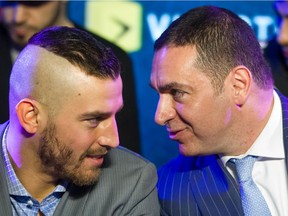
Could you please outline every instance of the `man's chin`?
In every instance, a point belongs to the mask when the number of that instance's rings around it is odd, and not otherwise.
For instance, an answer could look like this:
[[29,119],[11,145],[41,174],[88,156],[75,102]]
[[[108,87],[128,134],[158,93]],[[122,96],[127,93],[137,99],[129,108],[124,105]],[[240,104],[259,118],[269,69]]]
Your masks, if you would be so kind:
[[101,170],[99,167],[97,170],[89,171],[92,173],[79,173],[75,175],[74,176],[70,181],[74,184],[81,187],[84,186],[90,186],[95,184],[99,181]]
[[14,38],[12,39],[13,41],[14,47],[18,50],[19,50],[23,49],[28,42],[29,41],[25,38]]
[[29,38],[34,34],[30,33],[22,34],[17,34],[13,32],[10,32],[10,35],[13,42],[16,47],[22,47],[22,48],[27,45]]

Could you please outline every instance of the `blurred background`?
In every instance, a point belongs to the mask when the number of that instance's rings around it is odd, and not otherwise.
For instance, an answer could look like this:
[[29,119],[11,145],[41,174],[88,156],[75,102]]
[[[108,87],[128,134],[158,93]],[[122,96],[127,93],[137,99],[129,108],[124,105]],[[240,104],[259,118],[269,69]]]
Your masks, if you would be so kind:
[[69,16],[74,22],[103,37],[116,44],[128,52],[133,61],[134,73],[137,101],[137,107],[139,116],[141,155],[142,155],[154,163],[158,167],[174,157],[178,154],[178,145],[170,140],[165,128],[154,124],[154,114],[157,104],[158,96],[149,86],[149,79],[153,54],[153,43],[168,26],[174,20],[181,14],[194,7],[205,5],[214,5],[226,8],[231,10],[243,18],[253,29],[263,49],[267,44],[268,40],[277,33],[277,18],[273,8],[273,1],[108,1],[88,1],[69,1],[68,10]]

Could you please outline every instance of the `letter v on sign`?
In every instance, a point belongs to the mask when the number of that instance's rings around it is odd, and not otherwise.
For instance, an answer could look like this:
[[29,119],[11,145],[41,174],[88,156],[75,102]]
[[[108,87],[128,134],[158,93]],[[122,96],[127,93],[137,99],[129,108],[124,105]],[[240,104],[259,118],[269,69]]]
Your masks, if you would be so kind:
[[142,23],[142,8],[140,4],[135,2],[110,2],[86,1],[85,22],[85,27],[91,31],[116,44],[128,52],[133,52],[139,50],[141,47]]

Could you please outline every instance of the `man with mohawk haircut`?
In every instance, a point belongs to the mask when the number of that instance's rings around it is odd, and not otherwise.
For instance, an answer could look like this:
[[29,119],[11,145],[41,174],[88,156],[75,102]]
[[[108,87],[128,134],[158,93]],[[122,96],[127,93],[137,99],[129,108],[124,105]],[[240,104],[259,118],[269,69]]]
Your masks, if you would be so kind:
[[0,126],[0,141],[1,145],[0,158],[0,215],[52,215],[56,216],[71,215],[79,216],[86,215],[159,215],[160,210],[158,202],[156,186],[157,178],[155,166],[145,159],[123,147],[118,147],[119,141],[116,114],[123,108],[121,71],[120,64],[112,50],[106,47],[87,32],[75,28],[65,27],[53,27],[43,30],[32,37],[17,58],[11,73],[9,101],[10,109],[10,120]]

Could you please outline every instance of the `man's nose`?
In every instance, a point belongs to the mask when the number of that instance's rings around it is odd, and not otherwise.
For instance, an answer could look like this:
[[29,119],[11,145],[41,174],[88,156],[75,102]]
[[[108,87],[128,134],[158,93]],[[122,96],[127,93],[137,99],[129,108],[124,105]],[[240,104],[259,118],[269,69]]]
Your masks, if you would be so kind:
[[14,6],[13,11],[13,19],[14,23],[18,23],[17,24],[25,22],[26,18],[27,20],[28,12],[25,6],[20,4],[18,4]]
[[156,123],[160,125],[164,125],[169,121],[175,117],[175,114],[176,112],[173,106],[173,102],[167,97],[169,96],[160,96],[155,114],[155,118],[154,118]]
[[108,122],[107,121],[103,127],[102,125],[101,131],[102,129],[101,134],[98,139],[98,141],[99,145],[112,148],[116,148],[119,144],[119,139],[117,123],[115,117],[113,117],[113,119]]

